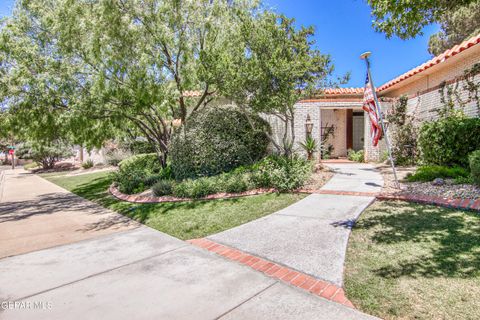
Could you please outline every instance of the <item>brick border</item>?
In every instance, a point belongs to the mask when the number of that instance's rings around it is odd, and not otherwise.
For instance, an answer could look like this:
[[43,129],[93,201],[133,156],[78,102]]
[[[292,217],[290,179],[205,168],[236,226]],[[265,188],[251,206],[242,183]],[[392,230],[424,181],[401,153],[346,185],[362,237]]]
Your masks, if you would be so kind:
[[[265,194],[279,192],[275,189],[255,189],[240,193],[220,193],[209,195],[205,197],[193,199],[194,198],[179,198],[172,196],[164,196],[160,197],[152,196],[143,196],[136,194],[129,195],[120,192],[116,186],[112,184],[109,188],[109,193],[119,200],[135,203],[168,203],[177,202],[200,201],[237,198],[249,196]],[[314,189],[298,189],[291,192],[294,193],[319,194],[346,195],[349,196],[370,196],[374,197],[378,195],[378,193],[372,192],[355,192],[345,191]]]
[[476,211],[480,212],[480,198],[476,199],[447,198],[432,196],[412,194],[397,195],[381,194],[375,197],[379,200],[394,200],[412,202],[424,204],[438,205],[444,207],[465,210],[469,210]]
[[247,266],[268,276],[308,292],[317,296],[346,306],[351,308],[355,308],[351,301],[345,295],[344,289],[328,282],[314,278],[308,275],[270,261],[215,242],[205,238],[201,238],[186,241],[193,245],[207,250],[222,256],[227,259],[234,261]]
[[220,193],[209,195],[205,197],[193,199],[194,198],[179,198],[172,196],[163,196],[159,197],[153,196],[143,196],[136,194],[131,195],[125,194],[119,191],[117,187],[112,184],[109,188],[109,192],[116,198],[120,200],[129,202],[134,203],[163,203],[182,202],[206,200],[227,199],[236,198],[277,192],[275,189],[255,189],[240,193]]

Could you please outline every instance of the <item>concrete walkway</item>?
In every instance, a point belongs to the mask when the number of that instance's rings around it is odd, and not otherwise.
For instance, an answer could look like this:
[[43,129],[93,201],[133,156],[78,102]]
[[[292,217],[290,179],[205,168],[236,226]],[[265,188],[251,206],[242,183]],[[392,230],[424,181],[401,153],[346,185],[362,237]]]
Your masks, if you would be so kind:
[[[115,213],[100,208],[94,204],[78,198],[40,178],[17,171],[7,173],[3,198],[0,204],[0,236],[11,228],[20,234],[18,240],[24,244],[19,249],[7,251],[16,255],[0,259],[0,319],[273,319],[375,319],[353,309],[326,300],[284,284],[242,265],[227,260],[207,251],[144,226],[133,226],[113,229],[92,228],[87,231],[83,230],[86,225],[101,225],[106,217],[116,219]],[[49,242],[49,237],[58,233],[64,234],[57,243]],[[7,239],[10,245],[15,246],[15,235],[11,234]],[[23,254],[17,253],[41,247],[51,247]],[[48,228],[48,224],[59,224],[55,232]],[[85,240],[79,240],[78,232],[88,235]],[[0,244],[5,250],[7,242],[2,238]],[[66,220],[65,228],[60,226],[61,220]]]
[[14,170],[3,170],[0,183],[0,258],[69,243],[111,233],[138,227],[139,224],[121,215],[106,209],[73,194],[37,176],[20,169]]
[[[313,194],[300,201],[271,215],[209,237],[208,239],[272,261],[320,279],[325,280],[339,286],[343,286],[343,269],[346,249],[351,227],[361,212],[374,200],[374,196],[356,196],[333,194]],[[369,164],[347,163],[349,164],[328,164],[335,172],[334,176],[321,190],[355,192],[379,192],[383,184],[383,180],[380,174]]]

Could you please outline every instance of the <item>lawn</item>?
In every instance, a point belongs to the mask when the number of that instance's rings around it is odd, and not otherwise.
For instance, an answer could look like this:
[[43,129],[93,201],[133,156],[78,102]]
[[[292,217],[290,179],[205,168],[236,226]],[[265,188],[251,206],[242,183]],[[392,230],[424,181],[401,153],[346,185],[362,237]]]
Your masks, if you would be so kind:
[[201,201],[194,201],[179,203],[145,204],[134,204],[117,200],[106,191],[112,182],[109,172],[96,173],[74,176],[66,176],[66,172],[62,174],[56,173],[43,174],[40,176],[82,197],[95,202],[145,224],[150,227],[184,240],[203,237],[246,223],[279,210],[307,196],[300,194],[270,194],[223,200]]
[[362,311],[387,319],[480,319],[480,240],[480,217],[477,213],[399,202],[377,202],[364,212],[354,228],[349,242],[345,272],[345,285],[348,298]]

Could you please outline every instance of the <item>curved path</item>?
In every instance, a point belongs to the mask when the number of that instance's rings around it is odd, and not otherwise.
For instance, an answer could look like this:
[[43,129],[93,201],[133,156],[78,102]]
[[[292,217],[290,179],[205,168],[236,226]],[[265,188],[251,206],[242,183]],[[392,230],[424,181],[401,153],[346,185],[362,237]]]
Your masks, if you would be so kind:
[[[343,268],[347,244],[350,230],[360,213],[374,201],[374,193],[379,192],[383,184],[382,176],[369,164],[348,163],[346,164],[328,164],[335,172],[334,177],[320,190],[322,194],[313,194],[294,204],[273,214],[226,231],[207,237],[210,240],[271,261],[319,279],[327,281],[339,286],[343,285]],[[354,192],[363,196],[345,195]]]

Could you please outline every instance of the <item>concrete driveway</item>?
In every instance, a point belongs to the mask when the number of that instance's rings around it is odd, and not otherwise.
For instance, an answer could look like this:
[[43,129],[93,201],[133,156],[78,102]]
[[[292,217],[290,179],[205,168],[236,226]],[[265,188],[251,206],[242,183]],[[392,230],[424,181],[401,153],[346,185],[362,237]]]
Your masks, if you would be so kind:
[[[0,319],[237,319],[374,319],[355,310],[294,288],[237,263],[233,262],[147,227],[123,220],[119,223],[105,224],[105,218],[109,221],[119,221],[117,215],[94,204],[74,196],[38,177],[19,172],[10,173],[6,176],[4,193],[0,205],[0,244],[6,257],[0,259]],[[3,231],[17,230],[5,237]],[[15,244],[15,234],[19,237],[20,246]],[[84,226],[103,226],[90,228]]]

